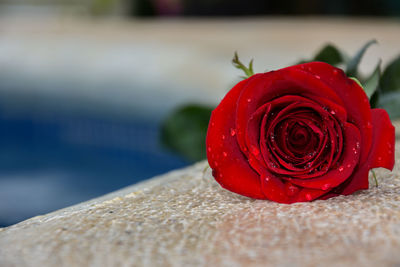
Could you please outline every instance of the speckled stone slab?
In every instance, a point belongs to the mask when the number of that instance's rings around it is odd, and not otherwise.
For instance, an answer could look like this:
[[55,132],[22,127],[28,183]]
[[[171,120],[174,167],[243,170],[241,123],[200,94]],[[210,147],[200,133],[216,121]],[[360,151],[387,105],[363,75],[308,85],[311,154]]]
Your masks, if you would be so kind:
[[[378,188],[370,181],[373,188],[353,195],[308,203],[298,203],[289,205],[251,199],[231,193],[221,188],[212,178],[209,170],[203,172],[207,165],[203,162],[124,189],[102,198],[42,216],[38,216],[8,228],[0,229],[0,266],[351,266],[400,266],[400,190],[399,159],[393,173],[380,169],[376,171],[380,184]],[[400,157],[400,143],[396,147],[396,158]]]

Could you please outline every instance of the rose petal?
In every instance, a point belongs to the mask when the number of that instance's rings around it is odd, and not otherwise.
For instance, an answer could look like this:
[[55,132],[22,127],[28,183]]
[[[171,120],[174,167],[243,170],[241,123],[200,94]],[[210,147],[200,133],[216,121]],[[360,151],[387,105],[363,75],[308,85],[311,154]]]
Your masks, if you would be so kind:
[[372,109],[373,139],[371,150],[368,158],[365,164],[360,165],[355,171],[350,179],[349,179],[335,191],[341,194],[347,195],[362,189],[368,189],[369,185],[368,178],[368,173],[371,168],[381,167],[392,170],[394,166],[394,159],[395,129],[392,124],[386,111],[382,109]]
[[268,116],[268,114],[271,108],[271,104],[268,103],[262,106],[258,109],[256,111],[250,118],[247,127],[245,138],[247,150],[246,154],[249,159],[249,162],[254,169],[259,173],[261,173],[260,168],[266,167],[266,165],[261,154],[261,149],[259,146],[260,132],[260,128],[261,122],[264,116]]
[[326,84],[334,90],[341,99],[344,107],[347,111],[349,121],[353,123],[360,129],[361,137],[361,154],[360,163],[363,164],[367,159],[371,147],[372,139],[372,129],[371,112],[368,98],[362,88],[353,80],[348,78],[343,71],[328,64],[321,62],[313,62],[295,66],[299,71],[303,70],[308,72],[311,74],[316,75]]
[[214,170],[213,174],[218,183],[223,187],[229,190],[239,194],[254,198],[265,199],[265,197],[261,190],[260,177],[249,165],[246,158],[241,151],[237,143],[235,131],[235,118],[226,114],[235,114],[236,110],[236,104],[237,98],[247,81],[246,79],[237,84],[224,98],[216,109],[212,113],[206,139],[207,152],[207,156],[210,167]]
[[371,150],[367,162],[370,168],[375,168],[382,167],[387,169],[392,170],[394,166],[395,140],[395,129],[391,122],[387,112],[383,109],[372,109],[373,140]]
[[308,188],[321,189],[327,190],[336,187],[342,183],[352,175],[353,171],[357,165],[359,159],[360,151],[359,141],[360,139],[360,133],[358,129],[353,125],[347,122],[343,127],[345,143],[341,164],[336,168],[330,170],[322,176],[308,179],[284,178],[285,179],[296,185]]
[[238,132],[237,138],[239,145],[242,150],[246,150],[245,141],[245,133],[248,121],[252,114],[262,105],[274,99],[279,99],[280,96],[285,96],[289,95],[296,96],[301,96],[307,94],[309,97],[314,96],[325,98],[341,106],[343,102],[333,89],[309,73],[304,71],[299,71],[297,66],[290,67],[266,73],[253,75],[249,80],[239,97],[236,115],[236,125]]
[[282,182],[282,180],[278,178],[274,175],[268,172],[266,172],[261,178],[262,191],[265,195],[267,199],[280,203],[284,203],[288,204],[298,202],[308,202],[316,199],[325,194],[326,194],[326,191],[320,189],[300,188],[296,186]]

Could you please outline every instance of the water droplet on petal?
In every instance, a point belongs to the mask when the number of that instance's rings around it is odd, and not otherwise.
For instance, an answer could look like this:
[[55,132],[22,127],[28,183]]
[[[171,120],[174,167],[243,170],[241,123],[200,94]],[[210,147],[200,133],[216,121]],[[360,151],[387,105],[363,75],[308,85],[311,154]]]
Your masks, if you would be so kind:
[[327,183],[325,184],[320,188],[323,190],[327,190],[331,188],[331,184]]
[[248,98],[247,101],[248,102],[250,103],[252,101],[251,98]]
[[312,199],[312,198],[311,194],[307,193],[305,196],[305,198],[309,201],[313,200]]
[[270,178],[269,177],[265,177],[265,181],[268,181],[266,182],[270,181]]
[[218,163],[219,162],[215,161],[214,162],[215,167],[218,167]]
[[256,156],[258,156],[260,152],[258,148],[252,145],[251,148],[251,153]]
[[378,157],[378,161],[381,161],[382,159],[382,157]]
[[292,196],[296,194],[299,190],[299,188],[291,184],[286,187],[286,192],[288,196]]
[[343,168],[345,167],[341,166],[337,169],[341,172],[345,169]]
[[226,138],[225,135],[222,135],[222,139],[224,140]]
[[332,110],[329,112],[333,115],[335,115],[337,113],[333,110]]
[[321,77],[317,75],[314,76],[316,77],[314,78],[321,79]]
[[235,136],[236,134],[236,133],[235,129],[233,129],[231,128],[230,132],[231,136]]
[[223,151],[225,152],[222,152],[223,156],[226,157],[228,156],[227,152]]
[[339,74],[338,73],[338,72],[335,68],[333,71],[334,76],[335,75]]
[[350,168],[351,166],[351,164],[347,164],[347,168]]
[[211,152],[212,148],[211,150],[211,147],[209,147],[207,148],[208,152]]

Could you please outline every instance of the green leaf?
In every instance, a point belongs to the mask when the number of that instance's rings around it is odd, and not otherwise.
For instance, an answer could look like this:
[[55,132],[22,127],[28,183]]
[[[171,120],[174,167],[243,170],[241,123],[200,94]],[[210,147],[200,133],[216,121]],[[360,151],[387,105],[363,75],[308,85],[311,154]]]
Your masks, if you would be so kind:
[[315,61],[319,61],[327,63],[332,65],[336,65],[342,63],[344,59],[342,54],[335,46],[331,44],[327,44],[315,55],[314,60]]
[[245,74],[245,76],[241,78],[247,79],[245,78],[247,78],[253,75],[254,75],[253,64],[253,59],[250,61],[249,66],[250,67],[246,67],[239,59],[238,53],[236,51],[232,60],[232,64],[237,68],[242,70]]
[[395,92],[391,92],[384,94],[380,95],[379,101],[378,103],[378,107],[383,108],[387,111],[391,119],[398,118],[400,117],[400,91],[393,91]]
[[358,68],[358,67],[363,56],[368,48],[373,44],[377,43],[377,41],[375,40],[371,40],[365,44],[351,59],[347,62],[346,71],[347,76],[353,76],[351,77],[357,76]]
[[205,141],[209,121],[213,108],[199,105],[192,105],[194,104],[181,107],[174,111],[163,123],[161,131],[161,140],[164,145],[171,150],[181,155],[187,159],[193,161],[201,160],[206,158]]
[[380,89],[379,87],[371,97],[369,101],[370,103],[371,108],[376,108],[378,105],[381,93],[380,94]]
[[388,92],[400,90],[400,55],[390,63],[386,68],[383,73],[381,80],[381,88],[383,93]]
[[369,99],[371,99],[372,95],[378,90],[380,81],[381,73],[380,64],[381,66],[381,62],[380,60],[372,74],[366,80],[363,84],[363,88]]

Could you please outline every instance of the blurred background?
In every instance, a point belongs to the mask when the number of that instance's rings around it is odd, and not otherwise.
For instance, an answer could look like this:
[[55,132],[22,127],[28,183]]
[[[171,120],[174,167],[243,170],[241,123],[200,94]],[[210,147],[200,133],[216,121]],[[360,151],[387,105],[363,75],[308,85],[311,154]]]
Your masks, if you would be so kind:
[[256,72],[280,68],[297,62],[303,58],[310,57],[325,43],[332,42],[352,53],[367,41],[374,38],[379,42],[364,57],[361,71],[367,73],[372,71],[380,58],[383,66],[400,53],[400,0],[339,0],[335,1],[299,0],[272,1],[264,0],[241,1],[233,0],[0,0],[0,227],[7,226],[36,215],[45,213],[93,198],[176,168],[185,166],[193,162],[166,149],[160,142],[160,129],[162,121],[177,107],[185,103],[215,105],[238,79],[241,73],[232,67],[230,62],[236,50],[247,63],[253,57]]

